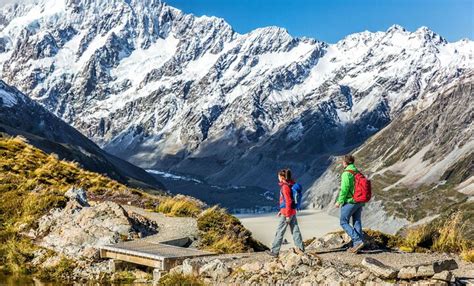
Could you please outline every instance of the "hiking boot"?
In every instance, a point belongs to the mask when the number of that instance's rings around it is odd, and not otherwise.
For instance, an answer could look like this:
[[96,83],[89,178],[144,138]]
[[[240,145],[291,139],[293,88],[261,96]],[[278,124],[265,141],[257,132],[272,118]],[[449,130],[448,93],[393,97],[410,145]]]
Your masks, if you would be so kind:
[[349,251],[355,254],[356,254],[365,246],[364,243],[360,243],[349,249]]
[[274,253],[270,250],[266,250],[265,253],[275,258],[278,258],[279,254],[276,254]]
[[293,249],[293,250],[295,254],[302,255],[305,253],[304,251],[296,247]]

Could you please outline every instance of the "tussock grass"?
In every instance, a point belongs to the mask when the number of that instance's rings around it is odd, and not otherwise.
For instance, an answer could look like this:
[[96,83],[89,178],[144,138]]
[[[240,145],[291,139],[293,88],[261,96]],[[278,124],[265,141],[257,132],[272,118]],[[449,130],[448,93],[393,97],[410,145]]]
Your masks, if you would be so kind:
[[185,275],[177,273],[171,273],[164,275],[159,281],[159,285],[164,286],[174,286],[178,285],[185,286],[203,286],[207,285],[204,282],[204,281],[197,277],[192,275]]
[[173,217],[196,217],[202,212],[201,208],[198,203],[190,199],[184,198],[162,198],[157,208],[156,207],[156,211]]
[[47,281],[68,281],[70,278],[76,266],[74,261],[63,256],[57,265],[45,268],[41,268],[36,275],[42,280]]
[[[239,220],[228,214],[224,209],[214,208],[205,211],[202,216],[202,205],[190,198],[169,197],[150,195],[138,189],[128,187],[103,175],[82,169],[77,163],[60,160],[53,154],[48,154],[30,145],[22,137],[9,137],[0,132],[0,270],[7,273],[30,274],[37,272],[31,265],[33,254],[39,248],[26,238],[21,238],[21,232],[35,226],[39,218],[54,208],[65,206],[67,202],[64,193],[72,187],[78,187],[86,189],[88,198],[93,201],[113,201],[122,204],[126,203],[155,210],[173,216],[198,217],[198,222],[200,226],[200,234],[204,242],[202,248],[214,250],[220,253],[242,252],[265,249],[265,247],[251,237],[251,233],[242,226]],[[46,269],[36,274],[46,280],[56,280],[69,275],[74,265],[70,261],[64,260],[54,269]]]
[[473,241],[465,236],[465,228],[472,227],[467,219],[465,212],[457,211],[446,217],[428,224],[412,228],[408,230],[403,240],[399,246],[400,250],[415,252],[422,252],[430,250],[433,251],[440,252],[459,253],[464,260],[469,261],[473,259],[474,250],[474,241]]
[[461,234],[463,228],[466,227],[462,222],[462,215],[460,212],[456,212],[447,220],[445,222],[439,230],[438,228],[438,235],[433,244],[432,247],[433,250],[443,252],[454,252],[458,253],[470,247],[472,243],[463,238]]
[[219,253],[236,253],[258,251],[262,251],[268,249],[267,247],[254,239],[253,238],[251,232],[246,229],[237,218],[227,213],[226,210],[216,206],[206,210],[199,215],[197,222],[201,240],[200,248],[205,249]]
[[474,248],[470,248],[472,249],[466,249],[461,252],[461,258],[466,261],[469,262],[474,263]]
[[[55,154],[47,154],[30,145],[22,137],[9,137],[0,133],[0,263],[3,272],[23,274],[35,272],[29,263],[32,258],[32,253],[38,249],[29,239],[19,237],[21,232],[35,226],[38,219],[53,208],[65,206],[67,200],[63,194],[73,186],[84,188],[88,193],[88,197],[93,200],[110,200],[120,202],[132,202],[138,205],[146,203],[157,206],[159,197],[149,195],[140,190],[130,188],[103,175],[87,171],[79,167],[77,163],[59,160]],[[56,270],[48,270],[40,275],[54,279],[67,275],[66,262],[62,262]]]

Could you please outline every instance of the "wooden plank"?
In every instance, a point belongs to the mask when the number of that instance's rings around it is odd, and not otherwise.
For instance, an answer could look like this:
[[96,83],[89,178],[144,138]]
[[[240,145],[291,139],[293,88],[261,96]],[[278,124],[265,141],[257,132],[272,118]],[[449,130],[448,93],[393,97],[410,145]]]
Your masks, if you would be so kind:
[[180,247],[161,243],[142,240],[136,240],[134,241],[118,243],[113,245],[107,245],[100,248],[100,256],[103,258],[109,258],[147,266],[166,271],[178,265],[187,258],[215,255],[214,253],[193,249]]
[[142,257],[131,255],[124,254],[111,251],[105,249],[101,251],[101,256],[102,258],[106,258],[115,259],[132,263],[151,267],[159,269],[164,270],[164,266],[163,261]]

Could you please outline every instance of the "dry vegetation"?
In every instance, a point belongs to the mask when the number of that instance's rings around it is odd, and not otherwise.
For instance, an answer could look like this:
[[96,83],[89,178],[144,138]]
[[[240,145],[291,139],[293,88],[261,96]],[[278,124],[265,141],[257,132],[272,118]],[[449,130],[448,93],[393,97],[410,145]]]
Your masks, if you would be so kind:
[[64,207],[67,201],[64,193],[72,187],[80,187],[86,189],[89,200],[96,201],[114,201],[118,203],[130,203],[134,205],[164,213],[169,216],[177,216],[196,217],[200,226],[200,234],[204,242],[202,248],[214,250],[221,253],[260,250],[265,248],[253,239],[250,232],[244,228],[236,218],[230,215],[222,209],[214,208],[203,211],[203,205],[199,201],[183,197],[168,197],[151,195],[141,190],[128,187],[103,175],[83,170],[77,163],[60,160],[53,154],[48,154],[30,145],[23,139],[19,137],[13,138],[0,133],[0,271],[8,273],[36,274],[40,277],[47,280],[55,280],[67,277],[69,272],[74,268],[74,262],[65,258],[53,269],[44,269],[39,273],[32,267],[30,263],[39,247],[35,246],[32,241],[19,235],[22,231],[34,227],[39,218],[53,208]]
[[168,216],[177,217],[197,217],[201,213],[202,209],[198,202],[189,198],[183,197],[182,198],[176,197],[172,198],[171,197],[167,198],[163,198],[158,205],[154,211],[162,213]]
[[159,285],[166,286],[174,286],[178,285],[187,286],[205,286],[206,284],[199,278],[195,276],[191,275],[186,275],[175,273],[171,273],[162,277],[159,282]]
[[237,218],[227,213],[224,208],[214,207],[206,210],[199,215],[197,222],[200,233],[201,243],[200,248],[220,253],[239,253],[253,251],[262,251],[267,249],[267,247],[253,238],[251,232],[246,229]]
[[[59,160],[53,153],[49,155],[28,144],[20,137],[13,138],[0,134],[0,271],[26,274],[34,272],[28,262],[32,259],[34,251],[39,250],[30,240],[21,237],[20,232],[34,226],[38,219],[52,208],[63,207],[67,200],[64,195],[67,190],[74,186],[86,189],[90,199],[97,200],[107,199],[119,202],[127,201],[139,205],[147,204],[155,206],[159,204],[159,197],[152,196],[140,190],[130,188],[100,174],[83,170],[76,163]],[[65,258],[55,269],[45,269],[39,276],[46,278],[61,277],[73,267]]]

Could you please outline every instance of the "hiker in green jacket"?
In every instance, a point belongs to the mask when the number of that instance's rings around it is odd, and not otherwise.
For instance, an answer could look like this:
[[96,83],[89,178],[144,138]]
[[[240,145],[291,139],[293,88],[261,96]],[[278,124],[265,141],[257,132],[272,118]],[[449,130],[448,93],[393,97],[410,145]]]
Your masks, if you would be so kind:
[[[345,155],[342,164],[343,164],[344,170],[341,176],[341,189],[339,193],[337,201],[335,205],[336,207],[341,209],[340,216],[340,225],[352,240],[353,246],[348,250],[354,253],[356,253],[364,247],[361,216],[364,204],[355,202],[354,198],[353,198],[355,186],[355,178],[354,174],[359,172],[354,164],[354,157],[351,155]],[[352,217],[353,226],[351,226],[349,222]]]

